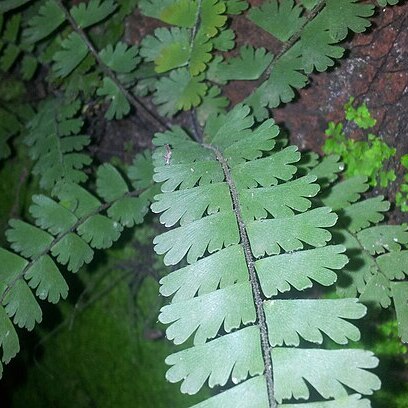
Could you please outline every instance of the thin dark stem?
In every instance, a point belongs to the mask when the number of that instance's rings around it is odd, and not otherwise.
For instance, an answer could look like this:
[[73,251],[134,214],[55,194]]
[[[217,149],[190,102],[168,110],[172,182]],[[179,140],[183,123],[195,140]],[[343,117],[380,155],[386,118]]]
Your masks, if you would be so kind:
[[97,63],[106,76],[108,76],[114,83],[120,91],[127,99],[138,111],[146,120],[154,124],[155,127],[160,131],[170,130],[170,128],[164,120],[152,112],[141,100],[128,91],[124,85],[119,80],[116,75],[101,59],[98,52],[84,31],[80,28],[67,9],[61,0],[55,0],[64,13],[67,21],[69,22],[75,32],[80,36],[95,59]]
[[36,256],[30,261],[27,264],[19,274],[15,276],[13,280],[8,283],[4,291],[0,297],[0,305],[2,304],[7,295],[19,280],[23,279],[28,270],[43,256],[47,255],[55,245],[61,241],[65,237],[69,234],[73,232],[81,225],[86,221],[93,216],[98,214],[108,209],[114,204],[125,197],[131,197],[140,195],[144,190],[135,190],[128,193],[114,201],[100,205],[99,207],[77,220],[77,221],[72,227],[55,237],[52,241],[41,253]]
[[323,8],[325,6],[326,0],[320,0],[316,6],[310,11],[306,17],[304,22],[294,34],[290,38],[286,43],[284,43],[280,51],[278,52],[264,72],[262,78],[262,82],[267,80],[271,73],[273,67],[286,52],[293,47],[293,46],[300,38],[304,29],[308,23],[312,21]]
[[256,308],[257,322],[260,329],[261,345],[262,353],[265,369],[265,375],[269,405],[270,408],[277,408],[277,403],[275,399],[273,372],[271,353],[271,349],[268,338],[268,329],[265,314],[263,307],[263,300],[259,281],[256,273],[254,264],[255,260],[252,253],[246,228],[242,214],[239,202],[238,192],[234,182],[227,162],[219,150],[211,145],[203,144],[203,146],[214,152],[219,163],[221,164],[233,203],[234,210],[238,223],[241,245],[244,251],[248,271]]

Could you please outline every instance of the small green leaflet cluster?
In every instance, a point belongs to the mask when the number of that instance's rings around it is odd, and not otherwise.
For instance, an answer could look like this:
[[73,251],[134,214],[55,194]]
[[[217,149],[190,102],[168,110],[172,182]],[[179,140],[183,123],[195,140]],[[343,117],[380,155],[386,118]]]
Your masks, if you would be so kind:
[[178,0],[142,0],[139,4],[141,11],[144,15],[158,19],[173,26],[169,28],[161,27],[156,29],[153,35],[146,36],[141,43],[141,55],[146,62],[153,62],[156,74],[164,74],[153,84],[154,94],[154,101],[158,106],[159,112],[163,115],[171,116],[180,110],[188,110],[208,101],[217,109],[224,108],[228,103],[226,99],[219,96],[221,90],[215,86],[210,87],[205,80],[209,76],[203,72],[208,70],[208,63],[213,57],[212,50],[228,51],[234,47],[234,33],[226,27],[227,14],[238,14],[248,7],[246,1],[196,0],[192,1]]
[[339,216],[339,220],[333,232],[335,242],[343,245],[347,248],[346,253],[349,257],[350,261],[339,274],[339,279],[337,283],[337,292],[343,297],[352,297],[359,296],[359,300],[364,303],[380,305],[385,308],[389,307],[393,301],[397,315],[399,334],[403,342],[408,342],[408,282],[401,282],[408,277],[408,229],[406,225],[376,225],[384,219],[384,214],[390,207],[389,203],[381,196],[364,200],[359,200],[362,193],[368,190],[367,177],[360,176],[348,179],[333,186],[320,197],[324,205],[331,207]]
[[35,195],[29,210],[35,225],[13,218],[9,223],[10,229],[5,232],[10,249],[0,248],[0,344],[2,351],[0,366],[0,377],[3,369],[1,362],[7,363],[19,352],[19,341],[15,327],[31,329],[43,319],[40,304],[36,298],[54,303],[67,297],[68,287],[60,269],[75,273],[84,265],[92,261],[95,249],[109,248],[120,236],[123,228],[142,223],[150,202],[153,192],[151,185],[152,167],[149,156],[141,155],[136,157],[133,165],[129,167],[127,176],[131,183],[131,190],[128,183],[115,167],[108,164],[100,166],[97,172],[96,185],[97,196],[77,184],[68,182],[58,184],[54,189],[53,198],[43,195]]
[[17,61],[19,61],[19,70],[22,79],[28,81],[34,76],[38,66],[38,61],[34,54],[34,45],[26,43],[21,39],[22,21],[22,14],[13,14],[10,16],[5,16],[0,13],[0,33],[1,37],[0,44],[0,71],[7,73],[16,65]]
[[[55,81],[61,81],[68,94],[75,96],[81,91],[88,97],[96,95],[106,98],[110,101],[110,106],[106,113],[106,119],[121,119],[130,112],[130,105],[123,91],[135,84],[137,78],[136,69],[140,61],[137,47],[128,45],[120,41],[114,44],[108,44],[100,51],[95,51],[97,56],[93,55],[89,46],[85,40],[86,33],[83,31],[102,23],[118,9],[118,5],[112,0],[92,0],[87,3],[82,3],[69,9],[68,17],[56,0],[47,0],[40,8],[37,15],[28,21],[28,26],[23,33],[25,40],[30,44],[34,44],[45,39],[63,25],[67,20],[79,30],[64,31],[62,37],[57,37],[58,42],[51,45],[52,70]],[[106,74],[109,70],[111,75]]]
[[23,141],[29,146],[29,155],[35,163],[32,171],[34,175],[38,175],[41,189],[51,190],[60,181],[77,183],[86,181],[87,177],[82,169],[91,163],[91,158],[81,151],[91,142],[89,136],[80,133],[84,123],[80,115],[82,106],[81,101],[67,102],[63,99],[52,98],[45,101],[40,105],[37,113],[28,124],[27,135]]
[[[172,297],[171,303],[162,309],[158,320],[169,325],[165,335],[176,344],[181,344],[192,338],[193,346],[171,355],[165,360],[168,365],[167,379],[172,382],[182,381],[181,392],[195,394],[207,381],[210,387],[229,385],[227,390],[194,406],[198,408],[269,408],[274,407],[297,408],[365,408],[371,405],[361,394],[369,395],[380,387],[379,379],[367,370],[376,367],[378,361],[370,352],[353,349],[324,350],[320,347],[325,335],[341,346],[360,338],[359,330],[350,322],[365,315],[366,308],[354,298],[324,300],[310,298],[302,291],[313,286],[313,281],[328,287],[336,281],[337,273],[349,262],[343,245],[328,245],[332,235],[326,230],[337,222],[337,217],[330,208],[313,206],[312,200],[320,190],[315,174],[296,175],[300,154],[295,146],[274,149],[279,130],[271,119],[254,128],[254,118],[247,106],[239,105],[226,115],[210,116],[205,128],[203,145],[195,142],[179,127],[155,136],[154,180],[161,184],[162,194],[157,195],[150,209],[160,214],[160,222],[171,229],[154,238],[155,252],[164,255],[164,264],[180,266],[161,280],[161,294]],[[311,387],[320,395],[320,402],[290,403],[292,399],[310,399]],[[336,158],[332,158],[317,168],[317,174],[326,168],[335,168]]]
[[[327,154],[339,154],[346,166],[344,174],[348,177],[360,175],[368,177],[371,186],[375,186],[379,184],[382,187],[386,187],[390,181],[394,181],[396,178],[395,170],[391,170],[385,171],[384,166],[386,161],[395,155],[396,149],[388,146],[381,138],[371,133],[367,134],[367,141],[363,140],[356,140],[351,137],[347,137],[344,131],[342,123],[329,122],[328,127],[324,133],[328,136],[323,147],[323,151]],[[366,130],[375,126],[376,120],[372,117],[365,103],[355,108],[353,106],[354,99],[352,96],[348,103],[344,105],[345,113],[345,118],[349,123],[354,123],[358,128]]]

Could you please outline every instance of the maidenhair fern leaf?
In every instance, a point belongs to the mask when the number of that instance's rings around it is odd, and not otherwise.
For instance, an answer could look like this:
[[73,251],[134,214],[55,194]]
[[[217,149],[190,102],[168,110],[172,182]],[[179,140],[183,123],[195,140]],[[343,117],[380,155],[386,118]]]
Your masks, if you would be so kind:
[[38,257],[46,250],[53,241],[53,237],[46,232],[23,221],[15,219],[9,221],[10,230],[9,228],[6,232],[7,239],[10,243],[13,250],[19,253],[24,257]]
[[28,24],[28,28],[24,31],[24,35],[29,43],[34,43],[46,37],[50,34],[55,30],[64,22],[65,18],[64,12],[54,0],[47,0],[40,8],[38,14],[30,19],[29,18]]
[[126,194],[129,190],[127,184],[117,169],[113,166],[109,164],[104,164],[98,168],[97,187],[97,191],[100,197],[102,197],[105,201],[110,202],[114,201]]
[[302,64],[305,72],[308,74],[312,73],[315,69],[319,72],[323,72],[334,65],[334,60],[342,57],[344,53],[344,48],[334,45],[338,42],[333,39],[327,31],[322,32],[321,28],[317,23],[313,25],[310,25],[304,30],[300,42],[294,47],[298,47],[302,56]]
[[51,249],[51,253],[61,265],[66,265],[68,271],[75,273],[84,265],[91,262],[93,258],[94,252],[88,244],[79,236],[73,233],[66,233]]
[[8,291],[3,292],[3,299],[2,304],[6,312],[10,318],[13,318],[13,323],[20,328],[25,328],[28,330],[32,330],[36,323],[40,323],[42,320],[42,311],[33,294],[26,282],[20,279],[18,279]]
[[97,214],[90,217],[79,226],[77,230],[79,235],[92,247],[98,249],[108,248],[119,238],[123,228],[123,226],[117,222],[112,220],[105,216]]
[[378,223],[384,219],[383,213],[389,210],[390,206],[389,202],[385,201],[383,196],[377,196],[379,197],[372,198],[347,206],[343,211],[342,218],[348,229],[352,232],[357,232],[362,229],[368,227],[372,223]]
[[224,13],[226,10],[226,6],[224,1],[214,0],[202,0],[201,5],[200,23],[199,28],[201,32],[205,35],[212,37],[216,35],[218,31],[218,29],[224,25],[227,19]]
[[368,228],[358,232],[357,237],[365,249],[372,255],[381,254],[387,251],[400,251],[402,245],[408,245],[408,234],[406,226],[400,225],[381,225]]
[[166,71],[186,65],[190,57],[191,50],[190,47],[190,36],[187,29],[179,28],[174,27],[170,29],[164,28],[155,29],[154,36],[146,36],[142,41],[140,54],[148,61],[152,61],[155,62],[155,68],[158,73],[166,72]]
[[[154,238],[156,253],[164,255],[164,264],[175,265],[185,259],[185,263],[161,280],[161,294],[173,297],[172,303],[162,308],[159,320],[169,325],[166,332],[168,338],[179,344],[192,337],[194,345],[169,356],[165,362],[171,366],[166,377],[171,382],[181,382],[181,392],[194,394],[208,381],[209,387],[224,386],[231,380],[227,391],[202,403],[196,407],[277,407],[286,399],[309,399],[312,386],[321,397],[315,407],[340,406],[351,402],[353,407],[363,407],[367,404],[357,396],[348,397],[348,389],[368,395],[381,386],[378,377],[365,370],[377,366],[378,361],[371,353],[360,350],[324,350],[317,348],[297,348],[301,340],[321,344],[325,334],[338,344],[359,340],[359,330],[349,321],[363,317],[366,308],[355,299],[326,300],[291,298],[285,295],[285,300],[268,299],[293,287],[300,291],[312,286],[312,280],[328,286],[336,281],[337,273],[347,262],[344,245],[327,245],[332,236],[326,229],[335,224],[337,217],[328,207],[314,207],[311,199],[319,190],[315,176],[294,177],[300,155],[295,147],[274,150],[277,130],[272,120],[254,128],[254,119],[247,106],[239,105],[227,114],[209,117],[204,132],[204,142],[198,145],[179,129],[156,135],[154,142],[157,147],[154,157],[156,181],[164,181],[161,194],[156,195],[152,210],[161,214],[160,222],[174,228]],[[163,156],[169,147],[176,160],[164,161]],[[250,146],[248,154],[244,154],[235,145]],[[190,152],[185,157],[179,152]]]
[[344,208],[360,199],[361,194],[368,190],[367,177],[362,176],[351,178],[336,184],[324,195],[320,197],[323,203],[334,210],[336,210]]
[[[270,327],[274,327],[281,326],[281,332],[269,332],[269,339],[271,346],[281,346],[284,344],[288,346],[299,346],[301,338],[313,343],[321,344],[323,341],[323,333],[339,344],[347,344],[349,340],[358,341],[360,338],[360,332],[356,327],[344,319],[360,319],[366,314],[366,308],[362,304],[357,302],[357,299],[328,299],[308,300],[272,300],[265,302],[265,313],[267,322]],[[285,322],[284,326],[280,322]]]
[[105,116],[108,120],[117,119],[121,119],[130,112],[130,105],[127,99],[122,92],[110,77],[105,77],[103,80],[103,87],[97,89],[97,94],[100,96],[107,96],[110,100],[110,105],[108,109],[105,114]]
[[41,299],[47,299],[48,302],[53,303],[57,303],[61,298],[64,299],[68,296],[68,286],[54,261],[47,255],[42,255],[27,271],[24,277],[28,280],[28,284],[32,289],[36,289],[36,296]]
[[[255,266],[263,292],[268,297],[276,296],[278,292],[283,293],[290,290],[292,287],[300,291],[314,286],[312,280],[324,286],[329,286],[336,282],[337,276],[333,270],[339,270],[344,267],[347,262],[347,257],[343,254],[346,249],[342,246],[338,245],[320,248],[316,248],[290,254],[282,254],[277,256],[267,257],[256,261]],[[283,274],[277,274],[273,276],[269,276],[271,270],[280,270]],[[305,272],[301,266],[307,264],[309,269]]]
[[114,12],[117,6],[113,0],[91,0],[87,3],[81,3],[71,9],[70,12],[79,27],[84,28],[91,26],[100,22]]
[[172,71],[168,77],[163,77],[158,81],[156,91],[154,95],[154,102],[158,105],[158,109],[161,114],[167,116],[172,116],[179,110],[187,110],[198,105],[204,96],[207,90],[207,85],[201,81],[205,78],[201,75],[192,77],[186,68],[179,68],[179,69]]
[[10,70],[10,69],[14,64],[19,56],[21,51],[19,47],[17,45],[13,44],[8,44],[4,50],[2,56],[1,54],[0,63],[0,69],[4,72],[6,72]]
[[223,51],[228,51],[234,48],[235,44],[235,34],[233,30],[229,29],[225,29],[220,31],[217,35],[217,36],[212,39],[213,46],[216,50]]
[[54,54],[53,59],[55,62],[53,68],[57,76],[63,78],[69,75],[83,60],[87,56],[88,52],[88,47],[82,39],[76,32],[72,32],[66,39],[62,41],[61,45],[64,50],[58,51]]
[[140,57],[138,57],[138,48],[134,46],[129,47],[126,43],[119,42],[115,45],[114,49],[112,45],[109,45],[105,48],[99,53],[100,57],[104,64],[110,68],[114,71],[118,73],[130,73],[136,68],[140,61]]
[[304,24],[305,18],[301,17],[302,9],[294,0],[284,0],[279,2],[276,0],[270,0],[265,2],[258,8],[251,9],[249,13],[249,19],[262,28],[277,38],[282,41],[287,41]]
[[220,79],[221,81],[238,80],[255,80],[259,78],[270,63],[273,57],[271,54],[267,53],[265,49],[262,48],[256,49],[250,46],[245,46],[240,48],[240,53],[239,57],[228,59],[226,63],[219,64],[216,70],[216,74]]
[[35,195],[32,197],[33,205],[30,206],[29,210],[35,221],[36,225],[49,232],[54,235],[61,233],[70,229],[77,223],[78,219],[73,213],[63,206],[57,203],[49,197],[42,195]]
[[354,0],[343,0],[340,2],[336,0],[327,0],[325,8],[319,17],[319,20],[324,20],[330,35],[335,41],[341,41],[345,39],[348,33],[348,30],[358,33],[365,31],[371,24],[367,17],[371,17],[374,12],[374,5],[370,4],[363,4]]

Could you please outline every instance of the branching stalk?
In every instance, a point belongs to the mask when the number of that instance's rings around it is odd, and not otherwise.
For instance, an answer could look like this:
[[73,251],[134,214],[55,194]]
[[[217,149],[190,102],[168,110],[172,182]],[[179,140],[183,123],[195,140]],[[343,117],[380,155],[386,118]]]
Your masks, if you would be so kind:
[[98,52],[82,28],[78,25],[61,0],[55,0],[56,2],[63,11],[66,19],[69,23],[74,31],[79,35],[95,59],[97,63],[106,76],[108,76],[114,83],[120,91],[127,99],[139,112],[146,120],[154,124],[158,131],[162,131],[169,130],[170,128],[165,121],[162,120],[159,116],[155,114],[138,98],[128,91],[115,74],[102,60],[99,55]]

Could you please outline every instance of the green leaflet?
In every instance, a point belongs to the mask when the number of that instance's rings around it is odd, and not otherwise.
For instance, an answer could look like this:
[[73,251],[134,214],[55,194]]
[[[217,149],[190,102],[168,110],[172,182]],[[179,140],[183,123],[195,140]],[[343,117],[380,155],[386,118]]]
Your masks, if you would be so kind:
[[256,49],[250,46],[245,46],[240,48],[240,53],[239,57],[232,58],[228,59],[225,63],[221,63],[216,66],[214,76],[215,74],[217,80],[222,82],[232,80],[255,80],[259,78],[265,70],[272,60],[273,56],[264,49],[262,48]]
[[155,68],[158,73],[165,72],[169,70],[183,66],[187,64],[190,57],[190,40],[188,30],[174,27],[170,29],[164,28],[159,28],[155,30],[154,36],[146,36],[143,40],[141,46],[141,56],[145,58],[146,60],[155,62],[156,68]]
[[48,0],[40,7],[38,15],[31,18],[28,23],[28,27],[23,33],[28,42],[33,43],[37,42],[45,38],[60,26],[65,20],[65,16],[63,11],[54,0]]
[[91,0],[87,3],[81,3],[71,9],[70,12],[72,16],[76,22],[81,28],[85,28],[93,25],[98,23],[114,12],[117,6],[113,0]]
[[88,53],[88,48],[80,36],[76,32],[72,32],[61,44],[63,50],[59,51],[54,54],[53,58],[55,62],[53,68],[57,76],[63,78],[70,74],[82,61],[86,57]]
[[138,51],[137,47],[133,46],[128,46],[126,43],[119,42],[115,45],[115,49],[112,45],[109,45],[100,52],[99,55],[104,64],[110,68],[114,71],[118,73],[130,73],[136,68],[140,61],[140,57],[138,57]]
[[360,198],[361,194],[368,190],[367,177],[362,176],[360,177],[354,177],[346,180],[342,182],[336,184],[329,190],[319,197],[325,205],[335,210],[341,209],[346,207]]
[[[349,320],[362,318],[367,309],[355,299],[322,300],[285,297],[286,300],[268,299],[293,287],[300,291],[312,286],[313,280],[327,286],[336,282],[336,272],[348,262],[343,245],[326,245],[332,235],[325,229],[335,224],[337,217],[328,207],[315,207],[311,200],[319,191],[315,176],[295,177],[300,154],[291,146],[275,150],[276,127],[271,120],[257,127],[247,106],[239,105],[225,115],[211,116],[206,124],[203,145],[194,144],[180,129],[156,135],[154,142],[157,147],[154,154],[155,180],[162,182],[162,194],[157,195],[151,207],[154,212],[161,213],[161,222],[172,229],[157,236],[154,240],[156,253],[164,255],[165,264],[174,265],[186,259],[187,265],[182,265],[161,280],[161,294],[174,297],[170,304],[162,308],[159,320],[168,325],[166,335],[178,345],[193,337],[193,346],[169,356],[165,362],[170,365],[166,378],[172,382],[181,382],[181,391],[193,395],[208,381],[209,387],[224,386],[231,380],[234,385],[225,392],[195,406],[200,407],[275,407],[292,397],[308,400],[312,386],[323,400],[310,406],[341,406],[365,407],[368,403],[357,395],[348,397],[346,386],[359,393],[369,395],[380,386],[379,378],[365,370],[377,366],[378,361],[371,353],[360,350],[299,349],[300,340],[321,344],[325,335],[340,345],[359,339],[359,331]],[[164,162],[163,157],[169,147],[176,160]],[[274,386],[270,381],[269,363],[273,368]],[[250,146],[248,154],[243,157],[244,146]],[[189,152],[185,157],[179,150]]]
[[266,2],[265,2],[258,8],[251,9],[248,16],[253,22],[277,38],[282,41],[286,41],[304,24],[305,18],[301,16],[302,10],[301,6],[295,4],[294,0],[284,0],[279,2],[276,0],[271,0]]
[[[2,349],[2,362],[7,363],[19,352],[19,342],[14,326],[23,327],[31,331],[42,318],[42,312],[37,298],[54,303],[68,296],[68,286],[63,276],[60,265],[64,266],[71,272],[77,272],[84,264],[92,261],[95,249],[110,247],[119,237],[124,227],[131,226],[142,222],[153,194],[151,187],[152,167],[146,164],[147,154],[135,158],[134,165],[130,168],[128,176],[140,189],[130,190],[129,185],[119,171],[109,164],[102,165],[97,172],[96,184],[98,193],[104,202],[77,184],[68,182],[58,183],[53,190],[52,196],[56,199],[43,195],[34,195],[32,204],[29,210],[37,226],[15,219],[9,222],[10,227],[6,232],[7,240],[12,251],[0,248],[0,345]],[[76,107],[71,105],[69,114],[75,113]],[[73,125],[65,124],[65,131],[71,129]]]
[[179,68],[179,69],[172,71],[168,77],[164,77],[159,80],[157,84],[156,91],[154,95],[154,102],[158,105],[158,109],[161,114],[167,116],[173,116],[179,109],[187,110],[198,105],[207,91],[207,85],[201,81],[205,78],[202,75],[191,77],[187,69],[183,68]]
[[130,112],[130,105],[127,99],[122,92],[118,87],[113,81],[110,77],[104,77],[103,82],[103,87],[97,89],[97,95],[101,96],[105,96],[110,99],[111,103],[105,115],[106,119],[111,120],[115,118],[117,119],[121,119]]

